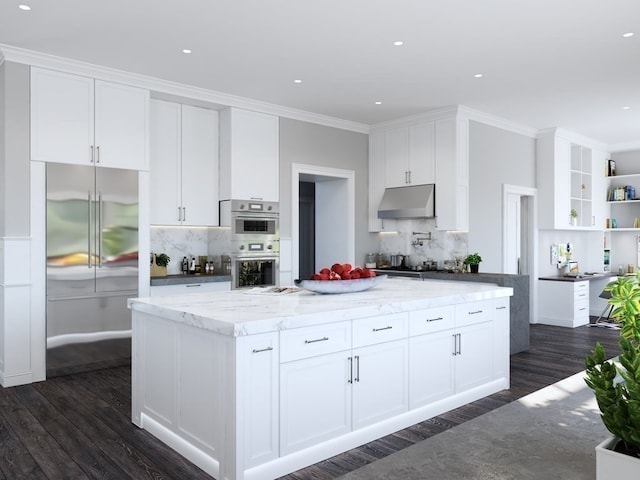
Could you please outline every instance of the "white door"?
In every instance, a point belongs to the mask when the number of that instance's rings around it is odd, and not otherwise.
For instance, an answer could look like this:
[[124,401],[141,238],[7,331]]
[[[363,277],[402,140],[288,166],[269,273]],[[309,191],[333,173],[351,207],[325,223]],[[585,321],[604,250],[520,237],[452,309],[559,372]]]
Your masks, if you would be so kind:
[[409,339],[409,349],[410,399],[410,408],[413,409],[453,395],[454,391],[454,378],[452,334],[452,329],[416,336]]
[[521,248],[521,195],[513,193],[508,193],[506,199],[505,212],[507,217],[506,226],[507,226],[506,237],[507,242],[505,246],[506,254],[506,268],[504,273],[511,274],[520,274]]
[[455,358],[455,392],[459,393],[491,381],[493,376],[493,322],[489,321],[460,328],[456,330],[458,336],[457,343],[457,352]]

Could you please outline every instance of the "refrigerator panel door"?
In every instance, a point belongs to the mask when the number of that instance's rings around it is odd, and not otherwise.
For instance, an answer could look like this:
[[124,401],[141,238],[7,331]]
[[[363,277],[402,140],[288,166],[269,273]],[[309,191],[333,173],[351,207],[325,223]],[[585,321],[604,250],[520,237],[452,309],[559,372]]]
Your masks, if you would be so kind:
[[96,293],[111,292],[137,291],[138,283],[138,175],[137,171],[120,169],[104,168],[96,168],[96,219],[98,235],[96,249],[96,257],[98,261],[96,272]]
[[89,166],[70,165],[47,163],[47,242],[47,296],[55,298],[75,297],[91,295],[95,292],[95,250],[94,246],[96,233],[90,222],[95,215],[94,188],[94,168]]

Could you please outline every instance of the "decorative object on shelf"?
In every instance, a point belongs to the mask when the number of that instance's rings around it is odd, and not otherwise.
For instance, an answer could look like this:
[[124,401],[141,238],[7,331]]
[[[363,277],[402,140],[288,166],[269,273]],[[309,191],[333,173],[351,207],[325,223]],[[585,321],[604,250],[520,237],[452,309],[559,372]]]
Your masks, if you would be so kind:
[[167,276],[167,267],[170,261],[170,257],[164,253],[158,254],[152,253],[151,256],[150,277],[163,277]]
[[388,275],[377,275],[379,276],[368,278],[364,278],[353,280],[330,281],[320,280],[294,280],[295,285],[300,288],[316,293],[325,294],[338,294],[360,292],[367,290],[377,285],[386,279]]
[[466,256],[463,262],[464,265],[468,265],[471,273],[478,273],[479,269],[479,264],[482,260],[481,256],[476,252],[477,253],[473,253]]
[[607,164],[607,176],[615,176],[616,174],[616,163],[615,161],[610,159]]
[[572,208],[570,211],[570,215],[571,225],[573,226],[577,226],[577,220],[578,214],[577,210]]
[[[594,392],[606,428],[612,433],[613,437],[596,447],[597,479],[625,477],[620,472],[628,472],[627,478],[640,476],[640,304],[637,300],[640,296],[640,274],[633,277],[622,277],[604,288],[612,294],[608,301],[613,307],[611,316],[620,326],[620,348],[619,363],[605,360],[605,351],[599,341],[591,354],[586,357],[586,383]],[[608,473],[604,472],[605,464],[613,463],[614,470]]]

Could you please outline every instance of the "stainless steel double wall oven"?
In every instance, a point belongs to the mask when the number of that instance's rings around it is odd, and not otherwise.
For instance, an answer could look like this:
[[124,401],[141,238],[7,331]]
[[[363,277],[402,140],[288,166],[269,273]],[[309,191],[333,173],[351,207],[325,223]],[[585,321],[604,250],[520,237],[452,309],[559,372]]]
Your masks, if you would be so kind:
[[231,272],[233,280],[233,288],[244,288],[248,287],[277,285],[278,279],[280,246],[279,229],[279,206],[277,202],[267,202],[255,200],[228,200],[220,202],[221,212],[221,224],[228,224],[231,228]]

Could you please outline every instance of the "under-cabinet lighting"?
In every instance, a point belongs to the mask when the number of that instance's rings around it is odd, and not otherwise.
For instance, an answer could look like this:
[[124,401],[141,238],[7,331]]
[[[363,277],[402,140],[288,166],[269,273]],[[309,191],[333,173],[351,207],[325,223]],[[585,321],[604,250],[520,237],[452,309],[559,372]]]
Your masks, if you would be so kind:
[[629,106],[623,106],[622,109],[625,110],[629,110],[632,108]]

